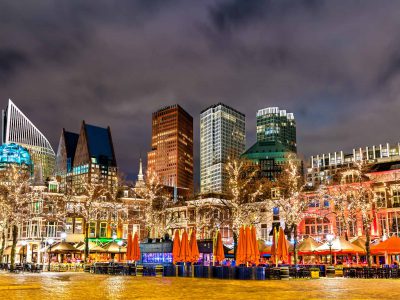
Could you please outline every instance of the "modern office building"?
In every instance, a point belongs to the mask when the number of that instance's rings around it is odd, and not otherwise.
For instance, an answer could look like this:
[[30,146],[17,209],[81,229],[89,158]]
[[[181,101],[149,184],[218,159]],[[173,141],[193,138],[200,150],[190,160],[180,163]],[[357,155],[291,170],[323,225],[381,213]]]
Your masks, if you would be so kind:
[[260,165],[262,175],[272,180],[281,172],[283,163],[287,162],[288,157],[297,153],[296,134],[296,125],[293,113],[287,113],[286,110],[281,110],[277,107],[271,107],[269,108],[262,109],[257,112],[257,142],[246,151],[242,156]]
[[227,193],[228,175],[226,169],[226,164],[229,158],[233,159],[238,158],[245,150],[246,139],[245,134],[245,115],[242,113],[222,103],[218,103],[203,110],[200,115],[200,190],[202,194],[207,193]]
[[74,184],[77,188],[82,181],[89,182],[101,182],[110,187],[114,185],[117,179],[117,164],[112,139],[110,127],[104,128],[87,124],[83,121],[79,135],[74,133],[63,130],[60,138],[59,147],[57,154],[57,161],[56,174],[60,183],[60,188],[64,193],[70,184]]
[[362,162],[367,165],[392,161],[395,160],[400,160],[400,143],[392,145],[388,143],[384,144],[363,147],[353,149],[351,153],[346,153],[343,151],[336,151],[331,153],[319,154],[311,157],[308,165],[306,177],[307,177],[307,182],[309,186],[314,186],[322,183],[325,184],[332,180],[335,174],[339,171],[353,166],[354,162]]
[[42,172],[43,179],[48,179],[53,175],[54,171],[56,155],[47,139],[10,99],[7,108],[2,113],[2,143],[5,144],[14,143],[20,145],[28,150],[31,156],[33,163],[34,170]]
[[192,194],[193,190],[193,119],[191,115],[186,112],[183,108],[178,105],[173,105],[161,109],[153,113],[152,118],[152,137],[151,150],[148,154],[148,172],[155,172],[160,179],[163,185],[174,187],[182,191],[187,191],[188,194]]

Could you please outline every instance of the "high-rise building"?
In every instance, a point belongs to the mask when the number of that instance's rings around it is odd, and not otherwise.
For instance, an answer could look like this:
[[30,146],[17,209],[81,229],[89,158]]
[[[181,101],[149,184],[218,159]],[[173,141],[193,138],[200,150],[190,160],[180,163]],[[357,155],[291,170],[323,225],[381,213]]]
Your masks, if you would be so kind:
[[56,174],[60,181],[60,187],[61,191],[65,191],[73,183],[77,189],[82,181],[91,182],[101,182],[110,187],[114,185],[117,179],[117,166],[112,139],[110,127],[104,128],[87,124],[83,121],[79,135],[76,133],[68,132],[63,129],[60,139],[59,146],[57,153],[57,159]]
[[271,107],[262,109],[257,112],[257,141],[261,142],[266,141],[278,142],[284,146],[284,147],[293,152],[297,152],[296,137],[296,125],[293,113],[287,113],[286,110],[281,110],[277,107]]
[[287,113],[286,110],[281,110],[277,107],[271,107],[269,108],[262,109],[257,112],[257,142],[246,151],[242,156],[260,165],[262,175],[272,180],[282,171],[282,165],[287,162],[289,156],[297,153],[296,134],[296,125],[293,113]]
[[234,159],[239,157],[244,152],[246,143],[245,132],[245,115],[242,113],[222,103],[218,103],[207,108],[201,112],[200,117],[200,189],[202,194],[207,193],[227,193],[228,176],[226,168],[226,163],[229,158]]
[[55,164],[55,153],[52,148],[51,145],[47,139],[10,99],[7,107],[5,111],[3,109],[2,118],[2,123],[3,127],[2,132],[2,144],[14,143],[20,145],[28,150],[31,156],[33,163],[34,172],[38,172],[42,173],[43,179],[47,179],[53,176]]
[[148,172],[155,172],[160,179],[162,184],[166,186],[170,186],[185,190],[190,194],[193,192],[193,119],[191,115],[186,112],[183,108],[178,105],[173,105],[161,109],[153,113],[152,118],[152,149],[148,154]]

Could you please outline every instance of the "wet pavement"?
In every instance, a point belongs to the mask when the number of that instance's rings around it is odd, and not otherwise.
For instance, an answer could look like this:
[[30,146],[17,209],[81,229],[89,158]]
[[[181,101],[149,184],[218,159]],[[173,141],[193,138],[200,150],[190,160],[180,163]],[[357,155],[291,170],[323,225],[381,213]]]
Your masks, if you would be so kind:
[[248,281],[184,278],[164,278],[146,277],[140,278],[124,276],[95,275],[84,273],[53,273],[31,274],[16,274],[0,273],[0,299],[78,299],[82,300],[95,299],[230,299],[400,299],[400,279],[346,279],[342,278],[309,280],[301,279],[286,281],[271,280],[263,281]]

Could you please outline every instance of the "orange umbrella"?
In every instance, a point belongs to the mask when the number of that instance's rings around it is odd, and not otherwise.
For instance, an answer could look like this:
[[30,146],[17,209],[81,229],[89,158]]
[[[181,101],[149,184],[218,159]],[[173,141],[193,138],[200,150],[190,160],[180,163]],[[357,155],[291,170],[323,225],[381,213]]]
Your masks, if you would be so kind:
[[140,253],[139,240],[138,235],[139,234],[135,233],[131,247],[131,259],[135,261],[139,261],[140,259]]
[[193,263],[198,262],[200,255],[198,248],[198,246],[196,238],[196,231],[194,230],[192,230],[189,246],[191,251],[192,258],[191,262],[192,260]]
[[180,252],[179,256],[182,262],[190,262],[192,258],[191,255],[190,247],[189,246],[188,235],[186,231],[185,229],[182,235],[181,243]]
[[219,230],[217,233],[217,235],[216,244],[214,248],[214,252],[213,255],[214,255],[215,261],[220,262],[224,260],[225,258],[224,251],[221,234]]
[[250,228],[251,227],[246,227],[245,231],[246,233],[246,253],[245,251],[246,262],[253,262],[256,260],[255,247],[253,244],[251,231]]
[[287,241],[283,230],[280,226],[279,233],[277,248],[277,255],[278,259],[284,261],[282,262],[287,262],[288,260],[288,243]]
[[252,226],[251,231],[252,239],[252,241],[254,248],[255,259],[254,262],[257,266],[259,262],[260,254],[258,244],[256,236],[256,231],[255,226]]
[[271,258],[277,265],[277,258],[278,260],[277,253],[277,234],[276,227],[274,227],[273,230],[273,236],[271,248]]
[[175,232],[173,244],[173,254],[172,252],[173,258],[173,263],[181,262],[180,253],[181,244],[179,234],[179,230],[175,230]]
[[128,260],[132,260],[132,235],[133,234],[129,233],[127,239],[127,246],[126,259]]
[[239,236],[237,248],[236,257],[236,263],[237,265],[244,264],[245,262],[245,232],[243,227],[241,227],[239,232]]
[[381,254],[385,253],[390,255],[395,254],[400,254],[400,238],[396,236],[393,236],[388,239],[376,245],[371,246],[371,253],[373,254],[377,254],[381,253]]

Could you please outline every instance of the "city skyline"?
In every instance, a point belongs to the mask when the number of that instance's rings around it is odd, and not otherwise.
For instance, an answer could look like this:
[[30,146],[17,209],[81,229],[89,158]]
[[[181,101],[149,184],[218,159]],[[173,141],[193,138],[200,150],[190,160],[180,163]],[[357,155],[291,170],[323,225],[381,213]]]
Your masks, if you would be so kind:
[[[363,5],[341,1],[318,3],[301,1],[297,3],[260,1],[204,1],[195,4],[182,1],[151,2],[148,6],[139,1],[123,2],[112,11],[104,1],[95,5],[72,1],[64,6],[45,7],[27,3],[23,9],[16,4],[0,4],[4,22],[0,34],[4,43],[0,51],[0,103],[3,108],[10,97],[46,136],[55,150],[62,127],[78,132],[80,120],[112,128],[118,164],[124,172],[135,178],[139,164],[139,157],[145,158],[151,139],[151,113],[165,106],[178,103],[194,117],[194,131],[195,183],[199,182],[199,116],[202,109],[219,102],[232,106],[246,115],[247,148],[256,141],[256,111],[265,107],[278,106],[294,113],[297,121],[298,152],[306,159],[315,154],[398,141],[397,127],[399,123],[396,112],[399,108],[398,93],[398,30],[400,21],[396,14],[399,3],[364,1]],[[46,25],[47,30],[43,32],[41,24]],[[78,13],[83,8],[86,14]],[[16,15],[20,18],[7,18]]]

